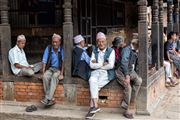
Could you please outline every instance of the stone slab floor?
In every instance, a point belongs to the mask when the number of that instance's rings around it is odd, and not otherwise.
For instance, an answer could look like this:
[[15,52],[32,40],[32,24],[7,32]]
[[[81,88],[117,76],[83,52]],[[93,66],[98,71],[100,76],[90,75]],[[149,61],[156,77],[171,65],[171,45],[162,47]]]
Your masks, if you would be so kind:
[[[11,101],[0,101],[0,120],[85,120],[84,116],[85,116],[88,110],[88,107],[80,107],[73,105],[56,105],[50,108],[46,109],[39,103],[26,103]],[[152,114],[151,116],[137,115],[135,117],[136,120],[148,120],[146,119],[153,120],[160,120],[165,119],[180,120],[180,84],[173,88],[169,88],[168,92],[161,102]],[[97,113],[95,117],[94,116],[94,120],[121,120],[125,119],[122,115],[122,109],[118,108],[117,109],[107,108],[102,108],[101,112]],[[25,112],[25,108],[29,105],[32,105],[30,104],[34,104],[38,106],[38,110],[30,113]]]

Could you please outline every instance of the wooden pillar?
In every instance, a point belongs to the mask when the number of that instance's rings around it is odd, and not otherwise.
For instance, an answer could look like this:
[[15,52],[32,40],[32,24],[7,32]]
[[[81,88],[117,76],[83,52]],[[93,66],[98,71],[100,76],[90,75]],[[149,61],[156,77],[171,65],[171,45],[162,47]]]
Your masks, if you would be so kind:
[[163,22],[163,8],[164,10],[163,5],[163,0],[159,0],[159,35],[160,49],[160,66],[162,67],[163,66],[164,56],[164,42],[163,35],[164,31]]
[[65,59],[65,73],[64,88],[64,92],[66,99],[66,103],[67,101],[70,105],[71,104],[75,103],[76,97],[76,86],[77,85],[73,84],[73,80],[71,76],[71,61],[72,55],[73,39],[73,31],[72,14],[72,0],[64,0],[63,9],[64,7],[64,15],[63,32],[64,43]]
[[160,51],[159,44],[160,46],[159,41],[159,18],[158,20],[159,12],[159,0],[153,0],[152,13],[152,64],[155,65],[157,70],[160,68]]
[[142,78],[142,85],[140,90],[139,95],[137,98],[137,113],[142,114],[149,114],[147,108],[147,89],[148,71],[148,30],[147,13],[147,0],[139,0],[138,3],[139,12],[138,10],[139,17],[138,24],[138,37],[140,46],[139,47],[139,65],[139,74]]
[[1,13],[0,17],[1,15],[0,31],[0,37],[1,47],[2,63],[2,72],[3,76],[6,76],[10,74],[10,68],[8,58],[8,51],[11,47],[11,33],[8,17],[8,11],[9,9],[8,4],[8,0],[1,0],[0,3],[0,15]]
[[168,14],[167,18],[168,16],[167,30],[167,34],[172,31],[173,31],[173,0],[168,0],[167,3],[167,16]]
[[[8,59],[8,52],[11,47],[11,29],[9,24],[8,11],[9,9],[8,4],[8,0],[1,0],[0,3],[0,14],[1,18],[0,31],[0,37],[1,47],[2,63],[2,73],[4,77],[6,77],[11,73],[10,71],[10,67]],[[14,83],[12,82],[3,82],[2,86],[3,88],[3,100],[14,100]]]
[[180,33],[178,32],[180,32],[179,29],[179,2],[176,2],[175,5],[174,9],[175,15],[175,19],[174,28],[174,32]]
[[148,25],[146,17],[147,19],[147,0],[139,0],[138,4],[139,6],[139,11],[138,15],[139,13],[138,28],[138,36],[140,44],[139,57],[139,61],[141,64],[139,65],[141,65],[139,69],[140,71],[140,75],[143,79],[143,85],[145,86],[147,85],[147,81],[146,81],[148,77]]
[[64,12],[64,16],[63,31],[64,44],[65,54],[65,77],[66,81],[64,82],[68,83],[71,83],[71,63],[72,49],[71,51],[73,44],[73,29],[72,16],[72,12],[71,8],[72,10],[71,0],[64,0],[64,6],[63,4]]

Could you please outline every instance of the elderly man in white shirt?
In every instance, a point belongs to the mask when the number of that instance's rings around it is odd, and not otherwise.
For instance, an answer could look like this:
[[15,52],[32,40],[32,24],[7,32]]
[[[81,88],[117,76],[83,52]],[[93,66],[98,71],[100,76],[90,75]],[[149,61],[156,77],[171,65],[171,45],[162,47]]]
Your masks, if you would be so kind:
[[41,63],[37,63],[33,65],[29,65],[29,63],[27,61],[25,53],[23,49],[25,47],[26,39],[24,35],[19,35],[17,38],[17,40],[16,45],[12,48],[10,49],[9,54],[9,60],[11,65],[11,69],[13,73],[14,74],[18,76],[32,76],[41,69]]
[[93,50],[90,62],[90,66],[92,70],[91,75],[89,81],[91,97],[90,105],[90,109],[87,115],[86,114],[86,118],[90,119],[93,118],[96,112],[100,111],[100,109],[98,106],[98,104],[99,90],[107,84],[112,80],[115,79],[114,65],[115,63],[115,52],[112,48],[108,47],[107,48],[107,43],[105,34],[101,32],[99,32],[96,37],[97,43],[97,47]]

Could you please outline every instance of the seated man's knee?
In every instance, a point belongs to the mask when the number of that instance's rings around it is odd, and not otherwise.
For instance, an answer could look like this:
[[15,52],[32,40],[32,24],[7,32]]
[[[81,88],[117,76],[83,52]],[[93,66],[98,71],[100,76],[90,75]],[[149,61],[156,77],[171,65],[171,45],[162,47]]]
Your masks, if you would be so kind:
[[97,78],[93,77],[90,77],[89,82],[90,83],[96,83],[97,82]]
[[47,79],[49,77],[49,73],[50,72],[46,71],[45,72],[43,75],[43,80]]
[[59,77],[60,73],[61,72],[57,72],[53,74],[52,77],[56,79],[57,78]]
[[142,79],[143,78],[139,77],[137,79],[137,85],[141,85],[142,83]]
[[33,76],[35,74],[33,70],[28,70],[27,73],[28,76]]

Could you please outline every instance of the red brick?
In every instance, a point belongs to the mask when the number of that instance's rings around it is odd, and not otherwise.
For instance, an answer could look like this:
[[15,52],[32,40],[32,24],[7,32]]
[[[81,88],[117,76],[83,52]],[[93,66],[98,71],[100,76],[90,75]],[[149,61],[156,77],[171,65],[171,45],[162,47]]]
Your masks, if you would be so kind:
[[[104,101],[106,102],[102,102],[101,99],[98,104],[101,106],[106,107],[119,107],[121,100],[122,102],[123,95],[123,91],[119,89],[115,89],[111,90],[109,87],[109,89],[105,89],[103,87],[99,93],[100,96],[107,96],[107,100]],[[76,93],[77,97],[76,99],[77,101],[77,105],[89,106],[90,95],[89,88],[90,87],[79,85],[77,85],[77,95]]]
[[[43,86],[43,84],[42,83],[38,83],[24,82],[16,82],[14,83],[15,99],[18,101],[40,101],[44,95]],[[63,92],[64,88],[63,85],[58,85],[55,92],[56,102],[58,103],[62,103],[64,100],[64,96]]]
[[25,82],[14,82],[15,85],[25,85]]
[[35,90],[39,89],[38,86],[32,85],[34,86],[28,86],[28,89],[35,89]]
[[15,88],[27,88],[27,86],[23,85],[15,85]]
[[23,92],[19,91],[21,92],[16,92],[18,96],[19,95],[27,95],[27,92]]

